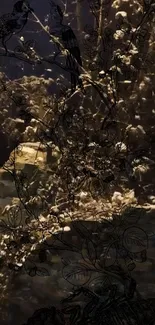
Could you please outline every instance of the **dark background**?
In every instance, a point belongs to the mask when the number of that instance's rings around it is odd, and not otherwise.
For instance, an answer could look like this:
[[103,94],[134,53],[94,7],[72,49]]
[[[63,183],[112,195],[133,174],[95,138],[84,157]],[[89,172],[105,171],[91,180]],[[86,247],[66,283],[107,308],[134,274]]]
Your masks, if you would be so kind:
[[[10,79],[16,79],[20,78],[24,75],[30,76],[33,75],[38,76],[44,75],[45,79],[49,77],[53,78],[60,74],[62,70],[55,66],[44,63],[35,67],[34,67],[27,63],[11,58],[0,57],[0,66],[3,72],[5,72]],[[34,39],[36,43],[36,52],[40,55],[46,56],[51,55],[54,49],[53,44],[49,40],[49,36],[35,20],[35,16],[29,15],[28,23],[24,28],[22,32],[17,35],[15,35],[8,41],[7,45],[8,49],[12,50],[19,45],[18,39],[22,36],[24,37],[25,41]],[[75,33],[77,37],[79,42],[81,43],[83,38],[83,33],[77,31],[76,4],[73,4],[71,0],[67,2],[66,11],[67,15],[65,14],[64,20],[64,24],[70,24]],[[41,1],[33,0],[29,2],[34,10],[36,15],[44,26],[47,26],[47,22],[46,19],[49,12],[49,2],[50,1],[46,0]],[[88,3],[83,1],[81,5],[81,22],[82,28],[87,24],[92,24],[93,18],[89,11]],[[16,1],[7,0],[5,1],[3,0],[0,5],[0,9],[1,15],[11,12],[14,4]],[[64,12],[64,6],[61,1],[55,1],[62,9]],[[52,72],[46,70],[52,68]]]

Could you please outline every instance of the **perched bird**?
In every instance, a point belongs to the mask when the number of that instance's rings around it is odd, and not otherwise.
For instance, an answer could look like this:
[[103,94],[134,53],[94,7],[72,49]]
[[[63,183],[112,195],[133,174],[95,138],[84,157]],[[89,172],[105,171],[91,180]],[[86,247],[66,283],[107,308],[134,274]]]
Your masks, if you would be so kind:
[[[69,53],[66,58],[66,67],[69,69],[73,70],[73,74],[71,71],[71,89],[73,93],[76,89],[77,83],[81,89],[82,87],[82,80],[79,78],[80,74],[78,67],[78,63],[82,68],[82,63],[80,51],[78,44],[77,39],[73,31],[70,26],[66,25],[63,24],[63,13],[60,7],[57,5],[51,0],[50,3],[49,27],[49,30],[50,34],[58,38],[60,43],[64,46],[63,47],[69,51]],[[58,51],[54,57],[55,58],[61,52],[59,43],[56,43]],[[76,61],[74,59],[75,57]]]
[[34,11],[30,6],[27,0],[23,0],[16,2],[14,5],[12,13],[2,15],[0,18],[0,38],[2,42],[2,43],[7,55],[7,49],[6,45],[7,41],[11,38],[13,34],[16,34],[20,32],[24,27],[26,25],[29,13],[33,12]]

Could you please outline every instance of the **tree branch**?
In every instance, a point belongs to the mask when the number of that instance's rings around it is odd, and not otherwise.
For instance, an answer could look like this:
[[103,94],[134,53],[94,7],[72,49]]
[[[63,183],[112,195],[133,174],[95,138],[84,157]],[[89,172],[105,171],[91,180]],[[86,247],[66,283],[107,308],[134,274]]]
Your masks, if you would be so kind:
[[62,69],[68,72],[69,73],[73,73],[78,76],[78,73],[75,72],[75,70],[70,69],[62,65],[62,64],[55,60],[53,60],[48,57],[38,57],[38,59],[37,60],[33,60],[29,58],[23,56],[19,56],[14,53],[14,51],[8,50],[7,55],[4,53],[0,53],[0,56],[14,58],[27,63],[32,65],[35,64],[42,64],[44,62],[51,64],[55,64],[56,65]]

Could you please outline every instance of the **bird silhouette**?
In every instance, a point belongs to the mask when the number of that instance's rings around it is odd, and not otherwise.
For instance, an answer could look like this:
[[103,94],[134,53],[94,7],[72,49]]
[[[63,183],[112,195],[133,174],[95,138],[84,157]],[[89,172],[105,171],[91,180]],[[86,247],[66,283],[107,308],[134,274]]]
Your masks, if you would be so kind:
[[[79,73],[78,63],[82,68],[82,62],[81,55],[77,39],[73,31],[70,26],[66,25],[63,24],[63,13],[60,7],[60,6],[57,5],[51,0],[50,3],[49,25],[49,30],[50,34],[58,38],[60,43],[62,44],[64,48],[68,50],[69,53],[67,54],[66,61],[66,67],[71,70],[72,70],[71,75],[71,89],[73,93],[76,89],[76,87],[78,84],[81,89],[82,87],[82,80],[78,77],[80,77],[80,71]],[[57,55],[61,52],[59,43],[56,43],[58,51],[55,55],[54,58],[55,59]]]
[[16,2],[14,5],[12,13],[2,15],[0,18],[0,38],[2,42],[2,44],[6,52],[5,54],[7,55],[8,51],[6,45],[7,41],[11,38],[13,34],[16,34],[20,32],[24,27],[26,25],[29,13],[33,12],[34,11],[30,6],[27,0],[23,0]]

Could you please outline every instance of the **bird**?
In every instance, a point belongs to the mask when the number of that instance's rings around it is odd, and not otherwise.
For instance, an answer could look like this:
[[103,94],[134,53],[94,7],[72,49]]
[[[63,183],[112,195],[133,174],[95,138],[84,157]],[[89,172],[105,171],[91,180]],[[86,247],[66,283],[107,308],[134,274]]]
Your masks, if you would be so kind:
[[[69,70],[70,69],[74,71],[70,73],[71,77],[71,91],[73,94],[76,89],[77,85],[81,88],[83,87],[82,81],[80,78],[80,74],[79,70],[78,65],[82,67],[82,62],[80,50],[77,39],[71,27],[63,24],[63,13],[59,5],[56,5],[54,1],[50,0],[50,4],[49,25],[49,33],[55,37],[56,37],[60,40],[59,41],[68,52],[67,56],[66,57],[66,66]],[[58,54],[59,55],[61,51],[59,43],[56,43],[58,51],[55,55],[54,60]]]
[[29,13],[30,13],[34,12],[33,8],[31,8],[27,0],[20,0],[22,1],[18,1],[14,4],[12,13],[5,14],[0,17],[0,38],[2,42],[2,44],[5,50],[5,54],[7,55],[8,51],[6,45],[7,41],[11,38],[13,34],[16,34],[20,32],[24,27],[26,25]]

